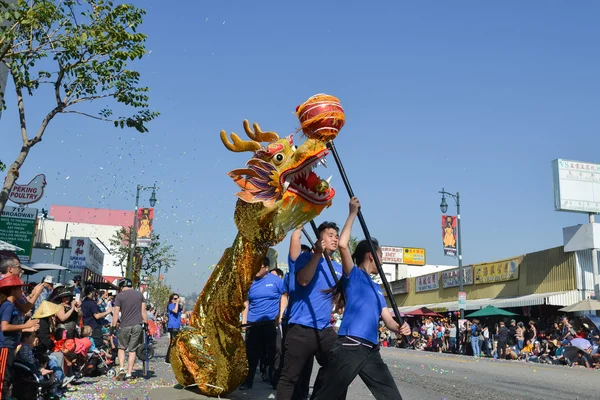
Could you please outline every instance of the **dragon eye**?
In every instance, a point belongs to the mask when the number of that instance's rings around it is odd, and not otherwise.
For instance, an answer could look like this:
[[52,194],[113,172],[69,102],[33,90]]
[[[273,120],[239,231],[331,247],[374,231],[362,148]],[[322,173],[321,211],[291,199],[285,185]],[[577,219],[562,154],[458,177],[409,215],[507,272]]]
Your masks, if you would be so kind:
[[296,151],[298,147],[295,145],[293,145],[291,146],[293,151]]
[[275,162],[276,163],[278,164],[282,162],[285,158],[284,154],[278,153],[273,158]]

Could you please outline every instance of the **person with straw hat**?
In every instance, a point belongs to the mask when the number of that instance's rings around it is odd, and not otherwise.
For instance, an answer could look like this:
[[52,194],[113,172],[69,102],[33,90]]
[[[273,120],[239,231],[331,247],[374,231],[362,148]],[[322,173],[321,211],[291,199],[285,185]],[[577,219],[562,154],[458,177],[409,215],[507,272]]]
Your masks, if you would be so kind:
[[44,352],[51,351],[54,347],[54,342],[51,336],[52,326],[52,317],[58,313],[63,308],[59,305],[46,300],[41,302],[40,306],[36,308],[36,310],[32,318],[39,320],[39,328],[36,334],[39,342],[38,348],[39,346]]

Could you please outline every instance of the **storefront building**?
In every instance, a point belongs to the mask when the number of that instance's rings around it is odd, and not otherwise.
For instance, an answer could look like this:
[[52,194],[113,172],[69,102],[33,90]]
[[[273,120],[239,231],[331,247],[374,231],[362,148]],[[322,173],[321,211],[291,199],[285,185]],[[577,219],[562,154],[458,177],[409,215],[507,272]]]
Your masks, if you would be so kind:
[[[570,305],[589,297],[593,297],[593,289],[591,269],[591,250],[565,253],[563,246],[498,261],[464,266],[464,290],[467,298],[465,310],[477,310],[490,305],[500,308],[515,308],[537,306],[542,308],[547,306],[554,310]],[[426,307],[441,313],[458,311],[458,269],[445,271],[391,282],[391,287],[400,311],[409,312],[422,307]]]

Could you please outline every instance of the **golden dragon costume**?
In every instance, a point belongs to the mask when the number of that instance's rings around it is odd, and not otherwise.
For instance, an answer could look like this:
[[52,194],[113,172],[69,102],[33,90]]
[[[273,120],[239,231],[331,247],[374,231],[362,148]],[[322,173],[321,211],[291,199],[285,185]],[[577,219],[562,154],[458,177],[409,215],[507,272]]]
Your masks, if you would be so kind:
[[181,331],[175,340],[170,357],[171,364],[178,382],[184,386],[196,385],[203,394],[210,396],[225,395],[232,392],[245,380],[248,370],[245,346],[241,332],[240,317],[250,286],[270,247],[282,241],[291,230],[314,219],[325,208],[330,206],[335,193],[327,181],[320,179],[312,170],[319,164],[324,164],[328,152],[322,139],[309,138],[296,149],[291,136],[282,139],[274,132],[263,132],[256,123],[251,128],[248,121],[244,121],[244,128],[250,140],[243,140],[233,132],[230,143],[225,131],[221,131],[221,139],[226,148],[234,152],[253,151],[253,155],[244,168],[231,171],[229,175],[240,188],[234,218],[238,233],[231,247],[227,249],[213,271],[197,301],[190,322],[190,328]]

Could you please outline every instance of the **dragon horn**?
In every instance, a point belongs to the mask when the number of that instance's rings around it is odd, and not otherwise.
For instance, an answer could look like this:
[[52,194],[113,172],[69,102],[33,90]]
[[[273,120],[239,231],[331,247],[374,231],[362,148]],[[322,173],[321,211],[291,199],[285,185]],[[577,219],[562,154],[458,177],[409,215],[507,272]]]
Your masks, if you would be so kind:
[[254,141],[245,141],[241,139],[234,133],[231,134],[232,143],[228,140],[226,132],[223,129],[220,133],[221,139],[226,148],[233,152],[255,151],[259,150],[262,146],[258,142]]
[[248,120],[244,120],[243,125],[246,132],[249,138],[257,142],[266,142],[270,143],[279,140],[279,135],[275,132],[270,131],[268,132],[263,132],[258,124],[256,123],[253,124],[254,132],[250,127]]

